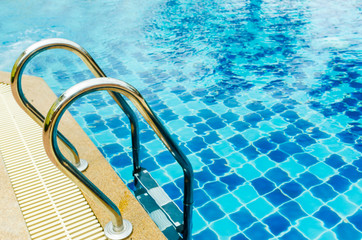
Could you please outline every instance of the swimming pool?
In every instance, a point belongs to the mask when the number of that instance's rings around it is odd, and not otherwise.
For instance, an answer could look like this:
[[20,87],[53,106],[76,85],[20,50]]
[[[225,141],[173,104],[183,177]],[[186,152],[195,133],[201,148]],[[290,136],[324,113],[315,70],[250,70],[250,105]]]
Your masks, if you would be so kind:
[[[361,71],[361,28],[358,24],[360,9],[356,1],[271,1],[185,1],[112,1],[92,2],[91,9],[88,1],[54,3],[50,6],[43,1],[25,3],[18,9],[17,3],[1,1],[0,9],[14,9],[2,14],[0,57],[0,70],[9,71],[20,52],[32,43],[45,38],[60,37],[75,41],[89,51],[108,76],[124,80],[137,87],[180,144],[191,161],[195,171],[194,239],[360,239],[362,235],[362,206]],[[72,108],[73,115],[126,183],[132,188],[132,175],[130,137],[128,122],[106,94],[97,93],[84,98]],[[142,163],[181,208],[182,171],[143,121],[141,125]],[[35,58],[25,72],[43,77],[58,95],[75,83],[92,77],[78,59],[60,51],[49,52]]]

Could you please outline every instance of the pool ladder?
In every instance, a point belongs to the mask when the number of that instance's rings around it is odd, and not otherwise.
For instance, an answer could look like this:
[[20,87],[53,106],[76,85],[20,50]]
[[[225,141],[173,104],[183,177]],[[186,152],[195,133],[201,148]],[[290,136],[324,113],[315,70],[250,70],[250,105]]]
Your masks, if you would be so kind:
[[[136,189],[135,194],[142,205],[155,204],[165,215],[173,225],[162,232],[171,239],[191,239],[192,230],[193,184],[194,179],[192,167],[189,161],[178,146],[139,92],[132,86],[125,82],[107,77],[86,50],[74,42],[64,39],[46,39],[33,44],[23,52],[15,62],[11,75],[11,88],[15,99],[22,109],[40,125],[44,127],[43,136],[44,147],[51,161],[89,196],[105,208],[111,214],[111,222],[107,224],[104,230],[106,235],[109,239],[124,239],[132,233],[132,226],[129,221],[122,219],[121,213],[116,205],[96,186],[82,173],[88,166],[87,162],[80,158],[74,146],[57,130],[60,119],[68,107],[77,99],[92,92],[106,90],[128,117],[131,126],[133,165],[133,172]],[[55,102],[50,109],[46,118],[27,100],[22,90],[21,83],[22,74],[29,61],[38,54],[49,49],[63,49],[75,53],[88,67],[96,78],[78,83],[64,92]],[[162,200],[151,198],[164,193],[145,168],[141,168],[139,157],[139,129],[137,119],[135,114],[122,95],[126,96],[135,106],[182,168],[184,175],[184,193],[183,212],[166,196],[162,196]],[[68,160],[59,149],[56,137],[60,138],[60,143],[71,153],[72,159]]]

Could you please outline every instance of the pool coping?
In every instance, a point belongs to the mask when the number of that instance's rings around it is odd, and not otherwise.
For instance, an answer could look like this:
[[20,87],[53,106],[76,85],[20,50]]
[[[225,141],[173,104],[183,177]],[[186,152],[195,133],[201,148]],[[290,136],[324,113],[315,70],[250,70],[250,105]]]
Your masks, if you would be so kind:
[[[80,155],[80,157],[87,160],[89,164],[88,169],[83,173],[107,195],[119,208],[122,213],[122,216],[133,224],[133,232],[129,239],[166,239],[166,238],[139,203],[97,148],[69,113],[64,115],[60,125],[60,129],[65,136],[73,143]],[[28,100],[45,116],[52,103],[55,101],[56,97],[42,78],[31,76],[23,76],[22,85]],[[4,213],[0,221],[5,226],[10,226],[3,223],[7,220],[9,216],[14,214],[18,217],[11,223],[17,227],[10,232],[4,232],[0,228],[0,236],[9,236],[7,234],[13,234],[17,233],[22,234],[23,238],[20,239],[25,239],[28,233],[18,205],[14,204],[15,198],[10,198],[14,193],[8,178],[6,171],[0,163],[1,182],[7,178],[8,184],[2,184],[1,192],[10,196],[4,200],[0,199],[0,203],[6,202],[11,210]],[[89,198],[85,194],[85,197],[103,227],[110,221],[110,217],[98,206]],[[0,82],[10,85],[10,73],[0,71]]]

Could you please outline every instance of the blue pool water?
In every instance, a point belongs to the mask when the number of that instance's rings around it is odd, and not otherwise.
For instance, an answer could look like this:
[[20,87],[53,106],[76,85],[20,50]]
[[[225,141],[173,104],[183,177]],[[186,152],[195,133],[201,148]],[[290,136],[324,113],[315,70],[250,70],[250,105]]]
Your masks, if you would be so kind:
[[[328,239],[353,240],[362,238],[362,121],[361,3],[357,1],[325,1],[321,0],[305,1],[252,0],[248,1],[225,0],[203,1],[178,0],[162,1],[60,1],[50,4],[45,0],[30,1],[1,1],[0,70],[11,71],[12,65],[21,52],[32,43],[45,38],[60,37],[75,41],[89,51],[108,76],[127,81],[138,89],[178,142],[192,163],[195,173],[195,201],[193,235],[195,239],[263,240],[268,239]],[[124,181],[132,188],[130,133],[128,121],[107,94],[97,93],[83,98],[72,107],[73,115]],[[176,203],[182,208],[182,171],[147,125],[141,120],[142,163]],[[58,95],[74,84],[93,77],[83,64],[71,54],[53,50],[38,56],[27,66],[26,73],[43,77]]]

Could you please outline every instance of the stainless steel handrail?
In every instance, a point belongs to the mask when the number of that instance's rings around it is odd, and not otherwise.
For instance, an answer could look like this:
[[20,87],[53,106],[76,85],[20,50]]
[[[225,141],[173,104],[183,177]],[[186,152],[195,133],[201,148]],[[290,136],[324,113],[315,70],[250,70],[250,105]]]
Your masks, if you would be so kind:
[[114,225],[117,225],[118,221],[115,216],[119,212],[115,205],[97,188],[68,162],[59,150],[56,139],[57,126],[60,118],[64,113],[69,105],[77,99],[85,95],[95,91],[105,90],[119,93],[127,97],[135,106],[156,133],[164,144],[182,167],[184,174],[184,214],[183,218],[184,222],[183,234],[183,238],[187,240],[191,240],[192,218],[193,196],[193,183],[194,179],[192,166],[189,161],[171,137],[171,136],[151,109],[139,92],[132,86],[122,81],[110,78],[94,78],[96,79],[87,80],[77,84],[70,88],[61,95],[52,106],[44,123],[43,140],[45,149],[52,162],[74,180],[82,189],[86,187],[92,192],[94,197],[102,202],[115,218]]
[[[114,240],[127,238],[132,232],[132,224],[127,220],[123,219],[119,208],[96,186],[71,163],[60,151],[57,142],[57,130],[61,118],[70,104],[70,100],[74,99],[75,94],[69,94],[69,89],[59,97],[51,107],[44,122],[43,137],[43,142],[45,150],[48,156],[58,169],[59,169],[66,175],[86,194],[95,202],[104,207],[111,215],[111,222],[108,223],[104,229],[106,237]],[[70,89],[74,89],[74,85],[73,87]]]
[[[22,75],[25,68],[29,61],[41,52],[51,49],[62,49],[67,50],[77,55],[87,66],[94,75],[96,77],[107,77],[87,51],[77,44],[69,40],[58,38],[46,39],[35,43],[29,47],[19,56],[14,65],[11,74],[11,88],[15,99],[22,109],[35,120],[41,127],[44,121],[44,116],[28,101],[23,92],[21,85]],[[122,109],[129,119],[131,125],[132,145],[133,157],[134,173],[139,172],[140,171],[139,154],[139,135],[137,118],[134,112],[120,94],[109,91],[111,96]],[[84,160],[80,160],[79,155],[73,145],[59,132],[58,136],[62,142],[71,153],[73,157],[73,163],[81,168],[85,167],[80,165],[81,163],[86,164]]]

